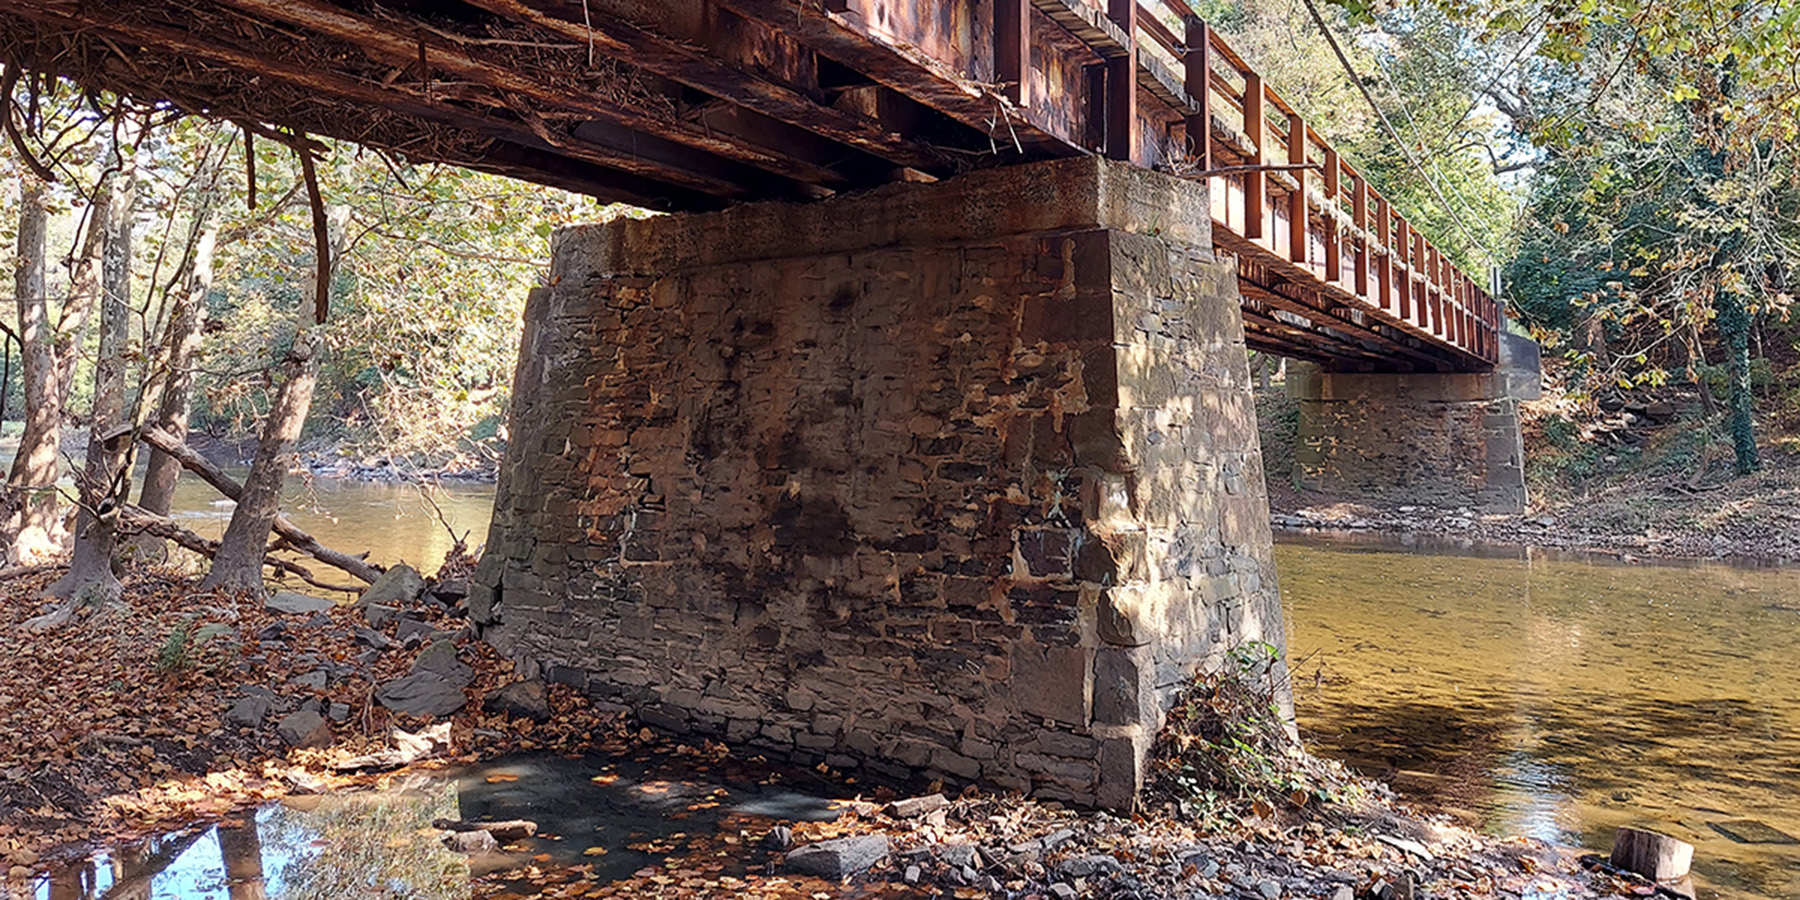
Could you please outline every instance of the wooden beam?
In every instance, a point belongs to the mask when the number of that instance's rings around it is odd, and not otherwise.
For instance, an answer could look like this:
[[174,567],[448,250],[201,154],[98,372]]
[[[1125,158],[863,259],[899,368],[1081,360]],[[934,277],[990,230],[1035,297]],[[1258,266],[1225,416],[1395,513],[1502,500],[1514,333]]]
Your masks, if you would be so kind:
[[1324,278],[1329,283],[1337,285],[1342,283],[1342,249],[1339,236],[1339,217],[1341,213],[1341,160],[1336,149],[1328,145],[1325,150],[1323,185],[1326,213],[1322,222],[1325,270]]
[[895,45],[877,39],[853,24],[853,16],[790,0],[714,0],[719,7],[786,36],[979,132],[996,137],[995,146],[1005,152],[1015,136],[1027,152],[1060,157],[1083,155],[1086,150],[1032,121],[1034,107],[1027,109],[1022,120],[996,122],[996,103],[966,76],[916,48]]
[[1214,168],[1212,151],[1211,104],[1212,89],[1211,80],[1212,40],[1210,25],[1194,16],[1186,21],[1184,68],[1184,89],[1198,106],[1198,111],[1188,115],[1186,121],[1187,137],[1192,147],[1192,155],[1200,171],[1209,171]]
[[[670,144],[683,145],[807,184],[840,185],[847,181],[833,170],[798,160],[781,152],[714,133],[669,114],[658,115],[638,108],[620,96],[602,97],[592,90],[571,90],[568,86],[544,82],[526,73],[525,67],[504,60],[477,58],[478,49],[458,43],[433,31],[416,30],[410,35],[393,21],[361,16],[322,0],[213,0],[221,5],[261,19],[286,22],[354,46],[374,60],[390,65],[413,66],[422,58],[431,70],[483,85],[502,93],[522,116],[552,109],[568,110],[669,144],[642,147],[641,154],[654,157]],[[691,158],[682,165],[690,170],[697,167]],[[429,85],[429,72],[421,75]],[[680,155],[661,153],[664,158]],[[742,176],[730,179],[742,183]]]
[[1138,159],[1137,85],[1138,51],[1136,32],[1137,0],[1108,0],[1108,17],[1126,36],[1126,55],[1107,60],[1106,135],[1106,155],[1112,159],[1134,162]]
[[584,44],[592,40],[598,52],[620,57],[637,67],[896,164],[944,174],[947,163],[944,154],[872,122],[815,102],[797,90],[756,76],[705,51],[612,16],[583,15],[583,5],[547,0],[464,0],[469,4],[512,20],[526,22],[563,39]]
[[[1246,135],[1254,145],[1252,165],[1265,166],[1271,162],[1268,150],[1268,132],[1265,109],[1265,88],[1261,74],[1249,71],[1245,76],[1245,86],[1242,101],[1243,122]],[[1244,211],[1244,237],[1254,242],[1264,242],[1266,238],[1266,172],[1259,170],[1245,172],[1243,193]]]
[[1002,91],[1012,103],[1022,109],[1030,105],[1029,83],[1031,39],[1029,0],[994,0],[995,80],[1003,85]]
[[[658,196],[703,207],[717,203],[698,199],[705,196],[745,197],[743,187],[705,174],[683,171],[567,136],[535,133],[523,123],[498,119],[411,95],[331,71],[327,67],[220,45],[182,30],[132,20],[102,11],[64,7],[59,15],[37,10],[34,19],[118,43],[153,48],[146,56],[165,51],[294,88],[301,93],[336,98],[522,146],[535,146],[597,166],[596,176],[609,169],[648,179],[635,191],[616,178],[598,182],[602,192],[616,195],[622,191],[657,208],[668,208],[670,203],[657,201]],[[314,120],[309,131],[365,143],[368,124],[342,115]],[[261,120],[292,122],[299,109],[271,107],[260,111]],[[386,145],[405,153],[404,141]],[[191,107],[200,112],[210,108],[203,102]]]
[[1369,224],[1369,194],[1367,180],[1361,173],[1356,172],[1352,199],[1352,220],[1355,231],[1353,254],[1354,275],[1353,292],[1366,300],[1369,296],[1369,265],[1370,257],[1368,236]]
[[1303,118],[1292,114],[1288,119],[1288,163],[1294,167],[1289,173],[1297,183],[1288,196],[1289,226],[1289,259],[1302,266],[1310,269],[1310,214],[1308,206],[1308,184],[1310,172],[1305,166],[1308,161],[1308,148],[1307,129]]

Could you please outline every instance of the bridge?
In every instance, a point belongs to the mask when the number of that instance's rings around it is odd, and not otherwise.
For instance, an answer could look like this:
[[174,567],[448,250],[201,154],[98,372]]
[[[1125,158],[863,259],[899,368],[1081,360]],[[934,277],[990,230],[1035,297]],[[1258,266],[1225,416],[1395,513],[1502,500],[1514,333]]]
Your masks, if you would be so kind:
[[10,63],[249,124],[272,123],[394,151],[415,159],[457,163],[654,209],[695,211],[755,199],[814,199],[900,179],[937,179],[977,166],[1096,153],[1209,184],[1216,246],[1238,261],[1249,346],[1347,371],[1481,371],[1497,362],[1499,309],[1479,284],[1459,270],[1182,1],[1007,0],[918,3],[901,0],[684,0],[468,0],[377,4],[304,0],[204,0],[144,3],[23,0],[0,12],[6,58]]
[[1277,678],[1283,640],[1246,347],[1315,362],[1302,376],[1301,481],[1362,495],[1517,509],[1523,502],[1516,400],[1528,392],[1530,349],[1504,333],[1499,308],[1182,0],[145,0],[13,0],[0,10],[0,54],[10,80],[58,73],[87,87],[170,104],[294,144],[321,134],[424,160],[466,166],[677,214],[563,230],[554,241],[550,281],[530,296],[495,519],[471,603],[484,635],[542,678],[572,684],[660,729],[707,734],[875,779],[978,781],[1084,804],[1132,805],[1161,716],[1184,678],[1235,648],[1262,647]]

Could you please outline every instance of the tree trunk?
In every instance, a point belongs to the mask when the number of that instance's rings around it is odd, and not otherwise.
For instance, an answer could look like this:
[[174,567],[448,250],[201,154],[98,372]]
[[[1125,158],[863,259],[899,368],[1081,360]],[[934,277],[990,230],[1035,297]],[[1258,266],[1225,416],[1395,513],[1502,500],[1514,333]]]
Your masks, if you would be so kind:
[[[200,330],[204,314],[206,297],[211,291],[213,279],[213,259],[217,233],[216,225],[209,222],[203,226],[196,241],[186,286],[171,312],[165,339],[167,375],[155,423],[178,442],[185,441],[191,414],[192,366],[201,341]],[[182,466],[176,459],[158,450],[152,450],[138,504],[149,511],[166,515],[172,507],[173,495]],[[209,203],[195,214],[210,217],[211,208]]]
[[1750,474],[1761,466],[1755,438],[1753,415],[1754,399],[1751,386],[1749,343],[1751,316],[1745,305],[1743,296],[1730,291],[1720,291],[1715,297],[1715,310],[1718,316],[1718,326],[1726,345],[1730,387],[1727,402],[1730,414],[1728,429],[1734,446],[1736,469],[1739,475]]
[[[51,596],[90,604],[116,602],[121,588],[113,569],[119,509],[129,496],[131,423],[126,414],[126,352],[132,315],[131,292],[132,237],[136,175],[128,159],[105,219],[95,223],[104,229],[101,287],[101,325],[89,439],[84,469],[78,484],[80,501],[70,572],[46,589]],[[117,151],[123,156],[136,151],[122,147]]]
[[60,436],[61,402],[55,391],[56,375],[54,336],[49,320],[45,272],[47,249],[47,194],[45,184],[28,175],[22,177],[15,277],[21,355],[24,420],[20,444],[9,473],[2,526],[10,563],[21,566],[38,562],[49,541],[48,527],[56,506],[53,486],[58,472],[56,446]]
[[220,826],[217,833],[226,876],[229,900],[264,900],[266,895],[260,838],[255,816],[247,816],[242,826]]
[[281,365],[285,377],[270,410],[252,465],[244,483],[242,492],[202,588],[236,590],[260,596],[264,593],[263,562],[269,533],[277,516],[281,489],[294,447],[310,407],[324,346],[319,328],[303,324]]

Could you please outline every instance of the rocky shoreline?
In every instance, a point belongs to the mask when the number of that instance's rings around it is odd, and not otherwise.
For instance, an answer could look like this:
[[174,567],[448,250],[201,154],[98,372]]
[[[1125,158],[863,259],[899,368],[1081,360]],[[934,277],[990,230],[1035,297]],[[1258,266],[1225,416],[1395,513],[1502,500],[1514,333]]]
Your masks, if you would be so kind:
[[1278,534],[1351,536],[1359,535],[1404,543],[1426,543],[1459,548],[1496,547],[1534,548],[1610,557],[1627,563],[1645,560],[1688,561],[1716,561],[1749,566],[1780,565],[1800,561],[1800,529],[1791,523],[1771,522],[1766,530],[1751,534],[1702,527],[1619,531],[1572,521],[1551,511],[1512,515],[1483,513],[1466,508],[1448,510],[1407,506],[1384,508],[1362,504],[1324,502],[1271,512],[1271,525]]

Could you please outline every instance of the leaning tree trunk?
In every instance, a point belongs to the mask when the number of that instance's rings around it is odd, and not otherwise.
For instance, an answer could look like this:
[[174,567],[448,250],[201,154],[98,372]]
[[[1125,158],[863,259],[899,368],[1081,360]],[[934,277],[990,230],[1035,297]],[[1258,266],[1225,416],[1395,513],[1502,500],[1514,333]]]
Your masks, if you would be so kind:
[[255,816],[246,816],[241,826],[220,826],[217,833],[226,876],[229,900],[265,900],[266,892],[260,837]]
[[78,485],[80,502],[70,570],[46,590],[50,595],[87,604],[108,603],[118,600],[121,587],[113,569],[118,517],[129,495],[130,422],[126,414],[126,350],[132,313],[131,296],[132,224],[135,189],[129,164],[103,223],[105,238],[102,266],[101,328],[96,364],[93,406],[85,465]]
[[1734,448],[1736,470],[1741,476],[1755,471],[1761,466],[1754,433],[1753,409],[1754,399],[1751,387],[1749,345],[1752,318],[1740,294],[1722,290],[1716,295],[1715,304],[1720,332],[1725,341],[1730,385],[1728,404],[1730,414],[1728,427]]
[[[60,432],[61,403],[55,395],[55,359],[53,330],[49,322],[45,270],[48,213],[46,185],[29,175],[21,178],[20,212],[14,277],[21,351],[24,421],[23,434],[8,477],[1,533],[14,563],[33,563],[48,535],[44,528],[55,505],[53,487],[57,472],[56,442]],[[32,549],[21,556],[21,534],[29,528],[38,529],[31,540]]]
[[323,350],[321,329],[302,324],[280,367],[285,376],[273,403],[242,492],[202,587],[243,591],[259,596],[264,592],[263,563],[268,536],[279,510],[280,492],[294,446],[310,407]]
[[[199,229],[186,279],[186,284],[171,312],[164,341],[166,373],[163,392],[154,422],[178,442],[184,441],[191,416],[192,366],[199,347],[205,302],[213,283],[213,260],[218,228],[210,222],[211,204],[206,202],[195,214],[203,220],[195,224]],[[139,506],[158,515],[167,515],[172,507],[174,491],[182,468],[181,463],[167,453],[152,448],[140,494]]]

